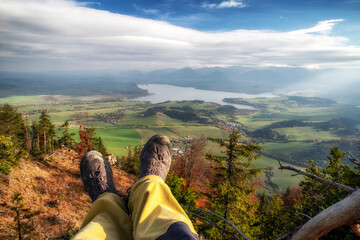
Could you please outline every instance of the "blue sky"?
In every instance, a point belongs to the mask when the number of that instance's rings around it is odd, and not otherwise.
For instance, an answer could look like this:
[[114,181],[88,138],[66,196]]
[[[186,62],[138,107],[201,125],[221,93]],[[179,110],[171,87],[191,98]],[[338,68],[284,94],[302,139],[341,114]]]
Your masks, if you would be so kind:
[[240,66],[251,67],[299,67],[312,69],[335,68],[360,68],[360,0],[304,0],[300,1],[290,0],[199,0],[195,1],[183,0],[132,0],[124,1],[106,0],[100,1],[66,0],[0,0],[0,71],[49,71],[78,70],[82,71],[93,70],[150,70],[168,68],[193,67],[191,68]]
[[[281,31],[288,31],[310,27],[320,21],[332,19],[343,19],[344,21],[336,26],[333,33],[348,37],[350,42],[354,44],[360,45],[360,0],[254,0],[240,0],[236,1],[220,0],[198,0],[194,1],[188,0],[177,1],[171,0],[132,0],[128,1],[108,0],[90,2],[88,1],[78,1],[85,3],[89,7],[132,16],[157,20],[162,20],[180,26],[205,31],[227,31],[239,29],[265,29]],[[230,2],[229,4],[220,7],[220,3]]]

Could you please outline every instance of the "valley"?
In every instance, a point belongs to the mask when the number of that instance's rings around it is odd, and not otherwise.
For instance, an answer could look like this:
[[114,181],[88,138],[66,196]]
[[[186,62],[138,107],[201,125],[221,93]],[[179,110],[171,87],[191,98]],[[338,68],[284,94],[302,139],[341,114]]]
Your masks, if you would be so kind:
[[[37,120],[42,110],[47,110],[58,128],[57,133],[61,137],[62,131],[60,127],[67,119],[70,123],[70,131],[78,134],[78,120],[84,123],[88,121],[91,126],[96,128],[96,135],[101,137],[108,151],[119,158],[127,154],[128,146],[136,146],[144,144],[148,138],[157,133],[165,134],[172,139],[174,147],[183,147],[194,139],[202,136],[206,138],[227,138],[230,129],[237,128],[243,136],[241,140],[245,143],[251,141],[264,147],[263,156],[254,163],[257,168],[270,168],[273,173],[272,181],[284,192],[288,186],[296,185],[302,177],[292,177],[290,172],[278,170],[278,160],[301,168],[309,166],[306,159],[310,158],[322,167],[326,165],[326,158],[332,146],[339,146],[342,151],[351,151],[358,155],[358,148],[360,144],[360,109],[348,104],[341,104],[334,101],[320,98],[290,97],[285,96],[273,97],[243,98],[230,98],[226,99],[232,106],[198,100],[184,101],[169,101],[154,103],[147,101],[127,101],[123,98],[114,97],[106,95],[72,97],[60,95],[37,95],[35,96],[17,96],[0,99],[1,103],[11,103],[27,118],[29,123]],[[221,148],[217,145],[208,141],[207,151],[221,155]],[[251,108],[244,109],[233,107],[238,103],[242,105],[251,106]],[[80,138],[75,134],[75,141]],[[261,178],[266,179],[263,172]]]

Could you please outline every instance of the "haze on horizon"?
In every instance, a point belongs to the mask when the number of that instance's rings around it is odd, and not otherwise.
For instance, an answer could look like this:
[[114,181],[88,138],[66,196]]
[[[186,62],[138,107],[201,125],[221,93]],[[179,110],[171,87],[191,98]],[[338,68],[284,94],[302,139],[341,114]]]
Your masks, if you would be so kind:
[[168,0],[146,1],[141,0],[127,1],[105,1],[89,2],[69,0],[1,0],[0,5],[0,71],[15,72],[79,71],[108,70],[135,70],[148,71],[157,69],[190,67],[194,68],[239,66],[256,68],[273,67],[305,68],[310,69],[360,69],[360,48],[358,39],[360,30],[360,20],[359,16],[360,0],[346,1],[303,1],[302,5],[280,0],[264,1],[252,0],[172,1]]

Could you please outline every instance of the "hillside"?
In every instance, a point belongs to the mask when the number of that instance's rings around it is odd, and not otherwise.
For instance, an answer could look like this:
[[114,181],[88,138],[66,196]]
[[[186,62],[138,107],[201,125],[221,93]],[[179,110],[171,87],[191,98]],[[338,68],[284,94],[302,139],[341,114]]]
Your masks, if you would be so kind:
[[[17,226],[14,220],[16,213],[13,201],[14,193],[20,193],[23,198],[23,202],[26,206],[32,212],[40,211],[40,213],[31,218],[35,227],[31,234],[34,239],[65,239],[79,229],[91,205],[91,200],[85,192],[80,177],[79,167],[80,159],[75,151],[65,149],[61,149],[54,152],[54,154],[46,160],[40,161],[22,160],[19,166],[13,169],[9,176],[0,175],[0,213],[1,217],[0,228],[0,239],[15,239],[17,235],[15,230]],[[115,181],[117,189],[121,194],[125,194],[127,190],[137,178],[116,168],[113,168]],[[27,220],[23,220],[24,225]],[[29,235],[24,239],[29,239]]]
[[[154,132],[172,133],[174,163],[167,182],[176,199],[184,206],[200,206],[221,215],[230,207],[236,214],[226,216],[252,239],[275,239],[299,225],[303,224],[305,219],[293,217],[296,212],[314,216],[347,196],[348,191],[354,191],[359,185],[359,167],[350,168],[345,159],[345,153],[332,142],[330,151],[323,154],[326,159],[322,169],[313,165],[305,171],[348,186],[346,192],[320,185],[309,179],[290,177],[291,172],[282,173],[281,169],[298,170],[299,161],[291,161],[285,157],[304,152],[313,155],[312,147],[319,143],[325,144],[331,140],[342,141],[340,134],[354,133],[351,143],[358,149],[357,139],[359,124],[357,120],[345,118],[329,119],[328,111],[345,105],[310,108],[310,112],[315,111],[328,114],[317,120],[293,119],[297,115],[303,118],[302,108],[286,107],[280,111],[267,106],[261,111],[244,113],[235,109],[201,101],[166,102],[158,104],[142,102],[122,102],[105,100],[82,103],[71,103],[28,105],[21,106],[22,114],[8,104],[0,109],[1,143],[0,150],[0,169],[4,175],[0,175],[0,212],[1,216],[0,239],[14,239],[20,233],[19,239],[68,239],[77,232],[91,204],[89,198],[83,189],[78,168],[80,157],[76,152],[60,147],[65,146],[83,153],[90,149],[96,149],[104,154],[120,148],[128,152],[117,165],[129,173],[137,174],[141,145],[148,135]],[[122,183],[117,190],[123,195],[137,178],[115,168],[115,183]],[[231,239],[197,219],[193,219],[199,233],[203,233],[207,239]],[[347,236],[352,240],[354,236],[345,225],[335,230],[328,236]],[[295,164],[278,169],[277,159]],[[261,141],[264,148],[263,156],[259,159],[262,146],[252,144],[250,140]],[[39,107],[50,106],[50,113],[43,111],[38,117]],[[80,134],[74,143],[71,139],[71,132]],[[228,193],[234,196],[231,203],[224,200]],[[306,107],[320,99],[307,99]],[[236,121],[239,119],[247,120],[246,125]],[[50,115],[55,118],[56,127],[51,121]],[[237,206],[245,206],[246,210],[233,208]],[[24,114],[33,121],[31,126]],[[87,111],[95,113],[92,118]],[[251,214],[251,219],[243,218]],[[318,200],[325,204],[317,205]],[[75,112],[79,120],[74,119]],[[318,158],[314,163],[321,163]],[[30,156],[32,160],[24,160]],[[279,116],[273,119],[273,114]],[[301,159],[306,159],[302,154]]]

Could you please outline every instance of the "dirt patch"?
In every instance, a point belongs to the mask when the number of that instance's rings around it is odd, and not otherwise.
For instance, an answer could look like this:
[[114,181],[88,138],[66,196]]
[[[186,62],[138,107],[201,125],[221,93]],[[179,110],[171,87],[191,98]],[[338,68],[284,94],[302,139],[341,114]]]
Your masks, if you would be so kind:
[[[79,166],[80,160],[77,153],[71,150],[65,149],[54,151],[50,161],[23,160],[17,168],[14,168],[9,176],[0,175],[0,239],[17,239],[16,224],[14,220],[16,213],[13,200],[14,194],[20,192],[24,206],[32,211],[36,211],[39,213],[31,219],[35,229],[25,238],[42,239],[62,239],[69,234],[75,233],[80,227],[91,205],[91,201],[84,189],[79,172]],[[114,182],[119,193],[125,195],[127,190],[135,181],[136,177],[113,167],[114,178]]]

